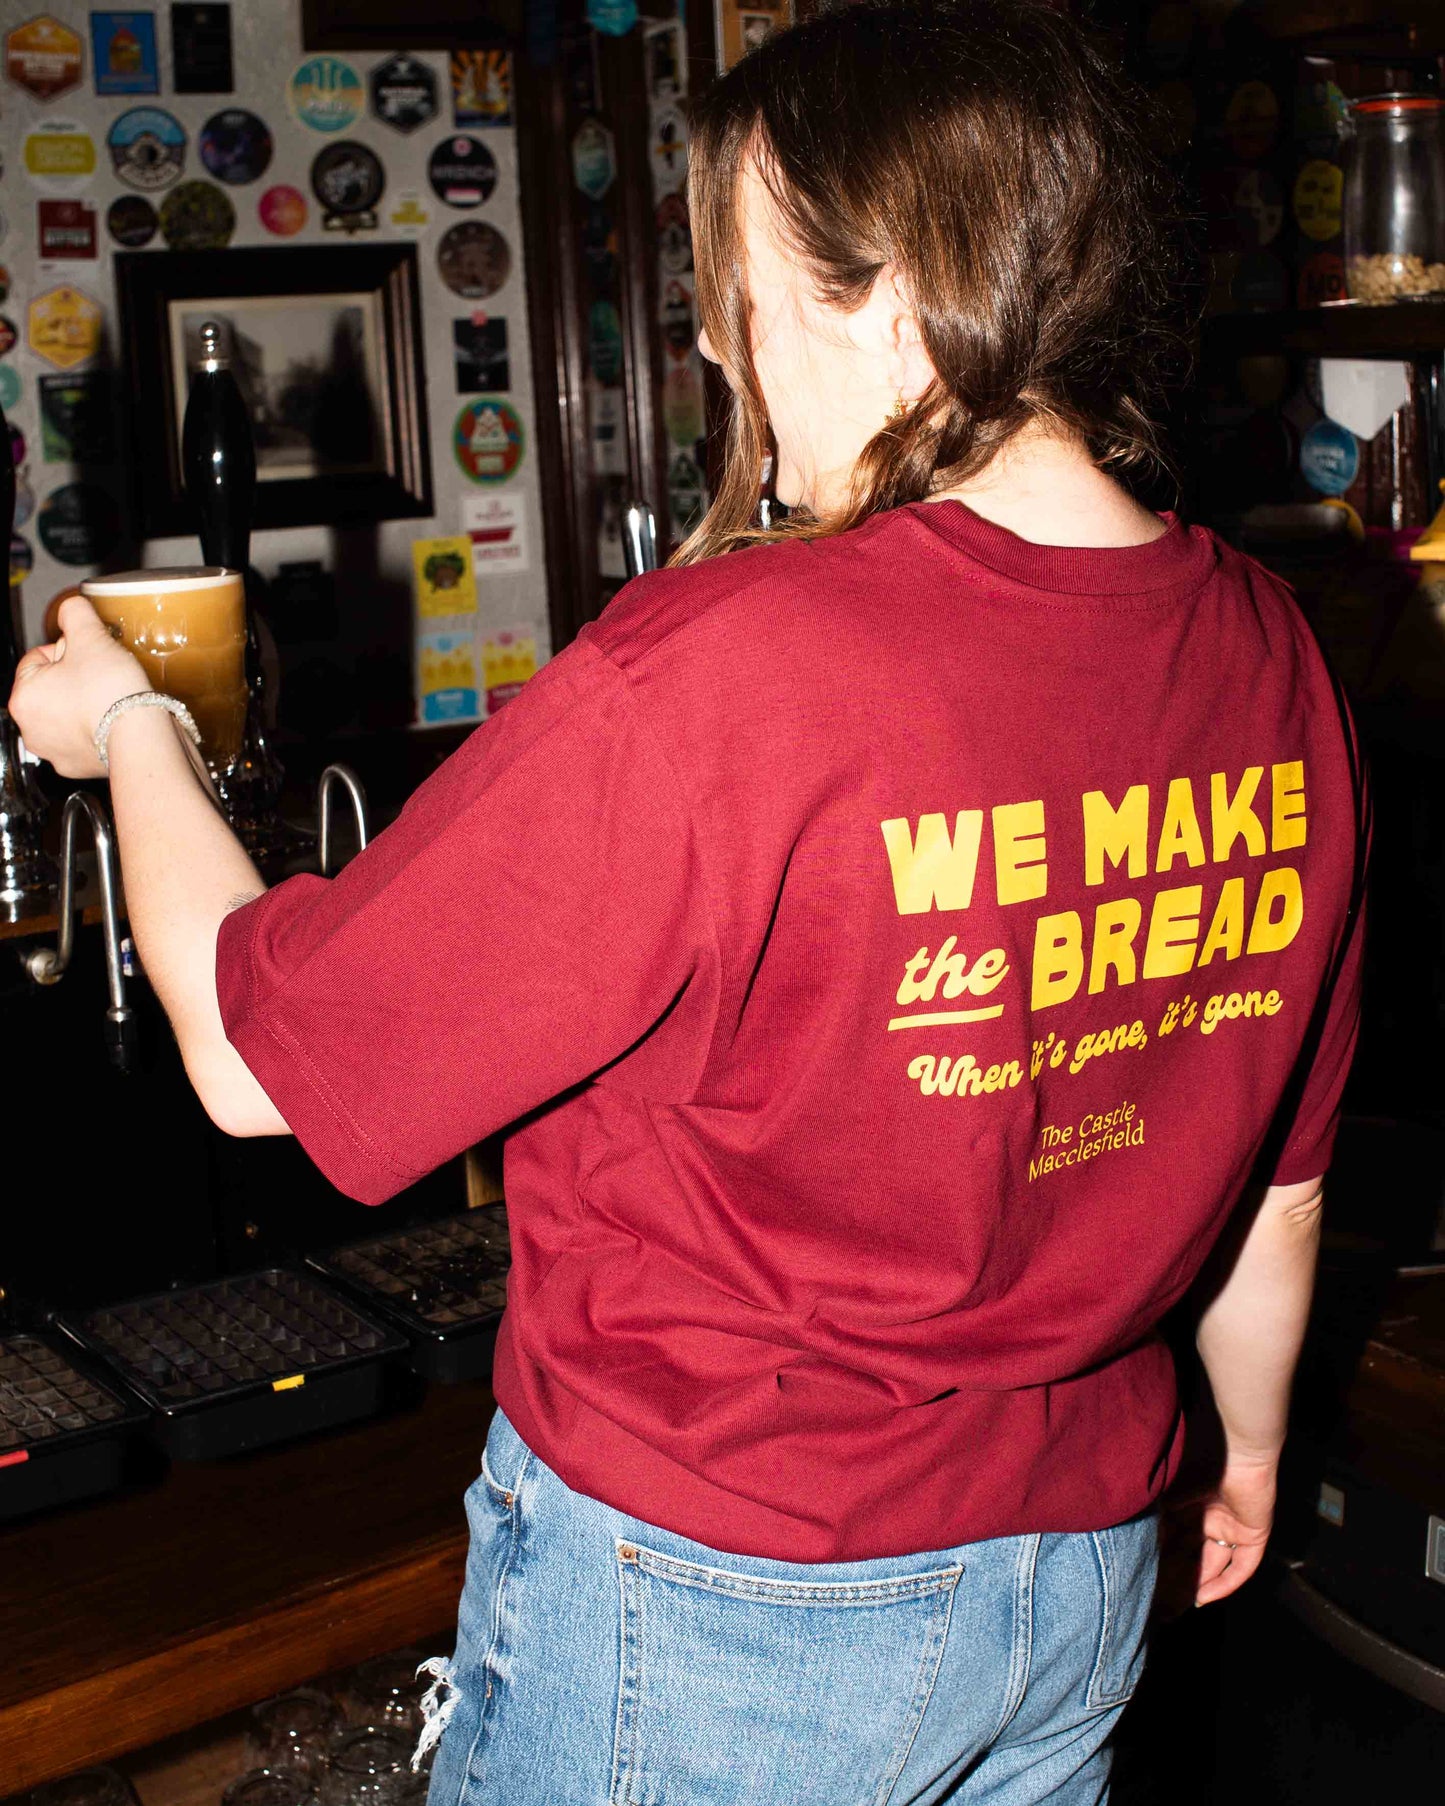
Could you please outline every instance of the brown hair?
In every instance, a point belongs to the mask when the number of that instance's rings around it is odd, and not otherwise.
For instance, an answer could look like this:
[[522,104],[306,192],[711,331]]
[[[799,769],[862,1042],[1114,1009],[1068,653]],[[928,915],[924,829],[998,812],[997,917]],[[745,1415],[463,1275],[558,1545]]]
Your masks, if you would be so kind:
[[887,422],[863,449],[842,514],[793,520],[784,531],[828,534],[977,475],[1006,441],[1032,419],[1078,434],[1102,467],[1167,466],[1150,417],[1163,354],[1180,339],[1168,326],[1180,269],[1173,184],[1148,145],[1144,100],[1077,23],[1038,0],[957,0],[951,4],[869,4],[864,0],[769,37],[713,86],[692,109],[690,191],[699,313],[733,393],[723,474],[710,510],[671,561],[686,565],[762,535],[752,524],[769,429],[752,357],[738,198],[741,172],[752,159],[822,300],[845,309],[861,306],[884,264],[892,264],[911,303],[938,379],[899,420]]

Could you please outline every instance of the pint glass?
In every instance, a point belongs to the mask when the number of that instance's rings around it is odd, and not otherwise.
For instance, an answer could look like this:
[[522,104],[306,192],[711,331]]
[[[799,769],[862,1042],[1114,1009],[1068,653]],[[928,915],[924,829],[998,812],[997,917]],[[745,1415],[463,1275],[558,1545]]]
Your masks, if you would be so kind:
[[233,767],[240,756],[248,698],[245,664],[247,638],[243,580],[239,573],[217,567],[171,567],[121,573],[83,581],[79,588],[114,635],[138,657],[154,688],[176,697],[189,708],[202,738],[202,750],[218,777]]

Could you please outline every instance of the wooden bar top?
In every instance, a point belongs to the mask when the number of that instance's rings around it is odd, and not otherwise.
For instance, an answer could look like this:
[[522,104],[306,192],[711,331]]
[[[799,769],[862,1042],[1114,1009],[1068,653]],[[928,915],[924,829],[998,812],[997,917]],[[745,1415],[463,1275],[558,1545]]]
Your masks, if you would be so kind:
[[0,1528],[0,1796],[144,1746],[334,1669],[418,1640],[449,1649],[467,1552],[463,1494],[476,1475],[494,1400],[485,1383],[429,1387],[419,1407],[300,1442],[210,1464],[174,1464],[159,1484]]

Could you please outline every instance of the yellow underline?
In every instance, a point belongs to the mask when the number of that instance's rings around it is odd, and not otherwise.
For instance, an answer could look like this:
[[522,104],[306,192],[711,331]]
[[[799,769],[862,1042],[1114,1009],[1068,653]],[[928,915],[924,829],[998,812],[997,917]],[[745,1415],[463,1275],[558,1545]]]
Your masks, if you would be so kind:
[[998,1005],[981,1009],[907,1016],[891,1019],[887,1027],[891,1031],[903,1028],[974,1022],[999,1018],[1004,1012],[1004,1005]]

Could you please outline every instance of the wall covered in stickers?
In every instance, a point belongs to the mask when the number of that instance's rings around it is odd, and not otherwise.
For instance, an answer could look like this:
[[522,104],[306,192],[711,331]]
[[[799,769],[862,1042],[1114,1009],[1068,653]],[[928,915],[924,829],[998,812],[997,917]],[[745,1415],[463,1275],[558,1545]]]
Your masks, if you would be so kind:
[[[0,86],[0,400],[11,423],[20,495],[10,577],[21,582],[26,637],[37,638],[43,606],[56,590],[138,551],[127,531],[124,441],[113,412],[118,364],[115,252],[411,242],[418,258],[434,510],[432,519],[258,532],[252,562],[287,595],[334,582],[340,638],[384,607],[414,619],[411,714],[421,725],[484,717],[549,653],[538,470],[530,449],[532,398],[510,66],[500,51],[309,56],[302,50],[299,0],[261,0],[109,12],[56,0],[45,11],[7,5]],[[305,431],[301,380],[322,354],[300,316],[246,337],[245,371],[278,435]],[[195,561],[194,539],[145,541],[138,554],[146,565]]]

